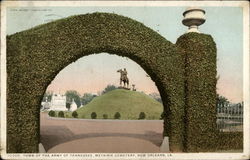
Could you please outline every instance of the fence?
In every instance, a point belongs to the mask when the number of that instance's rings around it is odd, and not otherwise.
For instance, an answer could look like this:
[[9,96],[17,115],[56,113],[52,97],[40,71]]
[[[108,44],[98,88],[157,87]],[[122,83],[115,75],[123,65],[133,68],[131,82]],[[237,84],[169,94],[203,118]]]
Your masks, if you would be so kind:
[[243,104],[239,103],[237,104],[218,104],[217,107],[217,127],[220,131],[224,132],[228,132],[243,131]]

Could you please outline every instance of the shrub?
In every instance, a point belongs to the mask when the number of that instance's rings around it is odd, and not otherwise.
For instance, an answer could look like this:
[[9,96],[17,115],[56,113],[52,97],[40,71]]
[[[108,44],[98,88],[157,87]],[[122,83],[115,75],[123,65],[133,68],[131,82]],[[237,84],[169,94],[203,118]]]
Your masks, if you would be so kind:
[[119,112],[116,112],[114,116],[114,119],[120,119],[121,116]]
[[50,110],[48,114],[50,115],[48,116],[55,117],[56,116],[55,111],[51,110],[51,112]]
[[140,112],[139,117],[139,119],[145,119],[146,118],[146,114],[144,112]]
[[75,110],[72,114],[72,117],[77,118],[78,116],[78,114]]
[[96,112],[92,112],[91,114],[91,118],[94,119],[98,118],[97,117],[97,116]]
[[108,119],[108,115],[107,114],[103,114],[103,119]]
[[163,111],[160,117],[160,120],[163,120],[165,115],[165,113]]
[[65,112],[61,111],[58,113],[58,117],[64,117],[64,113]]

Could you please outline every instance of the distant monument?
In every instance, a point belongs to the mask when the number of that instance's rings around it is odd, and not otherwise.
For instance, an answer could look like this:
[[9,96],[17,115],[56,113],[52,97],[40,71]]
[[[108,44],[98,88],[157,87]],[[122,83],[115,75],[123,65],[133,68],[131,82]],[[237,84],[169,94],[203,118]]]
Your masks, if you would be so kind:
[[51,100],[51,102],[48,101],[48,97],[46,97],[46,101],[41,103],[42,107],[41,110],[46,110],[63,111],[75,111],[77,109],[77,105],[74,99],[73,100],[71,104],[70,103],[70,107],[69,110],[66,106],[66,96],[64,95],[57,94],[53,93]]
[[73,111],[77,110],[77,105],[74,100],[74,98],[72,102],[73,103],[71,103],[69,111]]
[[66,107],[66,96],[64,95],[57,94],[53,94],[52,97],[50,105],[50,109],[49,110],[63,111],[67,111],[68,109]]
[[[129,80],[127,76],[127,72],[125,67],[124,70],[120,69],[118,71],[116,71],[120,73],[120,85],[123,89],[124,88],[128,89],[129,85]],[[123,88],[122,85],[122,81],[123,83]]]

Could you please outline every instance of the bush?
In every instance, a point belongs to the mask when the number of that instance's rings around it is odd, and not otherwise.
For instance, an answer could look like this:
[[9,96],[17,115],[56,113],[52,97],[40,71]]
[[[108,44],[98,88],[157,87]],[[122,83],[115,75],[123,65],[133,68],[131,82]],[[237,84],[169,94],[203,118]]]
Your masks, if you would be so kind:
[[107,114],[103,114],[103,119],[108,119],[108,115]]
[[78,114],[75,110],[72,114],[72,117],[77,118],[78,116]]
[[97,117],[97,116],[96,112],[92,112],[91,114],[91,118],[94,119],[98,118]]
[[119,112],[116,112],[114,116],[114,119],[120,119],[121,116]]
[[61,111],[58,113],[58,117],[64,117],[64,113],[65,112]]
[[55,117],[56,116],[55,111],[51,110],[51,112],[50,110],[48,114],[50,115],[48,116]]
[[163,120],[165,115],[165,113],[163,111],[160,117],[160,120]]
[[139,119],[145,119],[146,118],[146,114],[144,112],[140,112],[139,117]]

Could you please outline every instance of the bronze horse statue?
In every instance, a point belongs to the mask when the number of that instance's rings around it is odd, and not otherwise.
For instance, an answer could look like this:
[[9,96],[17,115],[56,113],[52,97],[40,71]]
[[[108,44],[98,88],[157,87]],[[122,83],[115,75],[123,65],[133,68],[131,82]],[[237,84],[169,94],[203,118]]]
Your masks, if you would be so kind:
[[127,76],[127,72],[125,68],[124,71],[121,69],[120,69],[116,72],[119,72],[121,76],[120,77],[120,85],[122,85],[122,81],[124,85],[122,86],[125,87],[126,87],[126,83],[127,85],[127,89],[129,86],[129,80]]

